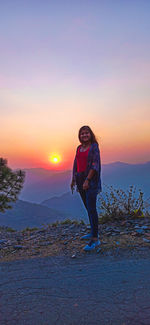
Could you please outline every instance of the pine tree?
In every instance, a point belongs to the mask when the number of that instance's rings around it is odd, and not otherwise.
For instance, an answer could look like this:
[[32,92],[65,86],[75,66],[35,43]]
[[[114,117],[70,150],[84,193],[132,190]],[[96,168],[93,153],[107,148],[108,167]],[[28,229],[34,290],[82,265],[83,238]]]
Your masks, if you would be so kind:
[[25,177],[25,172],[21,171],[22,170],[12,171],[7,165],[7,160],[2,158],[0,158],[0,212],[5,212],[6,209],[8,209],[12,208],[11,202],[15,202],[16,201],[21,190],[22,189]]

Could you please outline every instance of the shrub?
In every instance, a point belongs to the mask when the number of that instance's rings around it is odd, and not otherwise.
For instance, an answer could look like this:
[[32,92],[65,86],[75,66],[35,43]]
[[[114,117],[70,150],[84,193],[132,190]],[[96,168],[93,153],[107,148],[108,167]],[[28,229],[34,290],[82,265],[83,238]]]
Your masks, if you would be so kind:
[[26,228],[22,230],[22,233],[36,231],[40,229],[36,227],[26,227]]
[[99,196],[100,208],[102,217],[104,218],[104,217],[108,220],[113,220],[130,218],[141,217],[148,213],[147,207],[148,208],[149,206],[148,201],[144,203],[143,197],[143,193],[141,190],[137,190],[135,186],[131,185],[129,188],[129,190],[125,191],[121,189],[117,189],[112,186],[103,185],[105,189],[106,187],[106,191]]

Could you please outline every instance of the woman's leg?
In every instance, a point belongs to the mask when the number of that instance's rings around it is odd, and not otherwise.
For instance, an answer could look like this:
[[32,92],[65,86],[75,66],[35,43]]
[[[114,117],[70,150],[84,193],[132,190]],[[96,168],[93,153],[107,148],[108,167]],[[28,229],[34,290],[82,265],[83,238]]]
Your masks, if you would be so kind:
[[91,227],[92,234],[94,238],[97,238],[98,236],[98,216],[96,207],[97,191],[97,190],[88,188],[90,189],[85,191],[86,193],[86,203],[89,219]]
[[86,197],[86,194],[84,190],[79,190],[79,193],[84,205],[87,211]]
[[80,175],[78,174],[76,182],[77,184],[77,188],[78,190],[84,205],[87,210],[86,199],[86,194],[84,189],[83,191],[83,185],[85,178],[86,177],[82,174]]
[[88,190],[83,190],[83,184],[85,180],[85,175],[79,175],[78,173],[77,182],[77,187],[82,200],[86,209],[88,214],[91,227],[91,231],[92,237],[97,238],[98,236],[98,216],[96,208],[97,190],[89,188]]

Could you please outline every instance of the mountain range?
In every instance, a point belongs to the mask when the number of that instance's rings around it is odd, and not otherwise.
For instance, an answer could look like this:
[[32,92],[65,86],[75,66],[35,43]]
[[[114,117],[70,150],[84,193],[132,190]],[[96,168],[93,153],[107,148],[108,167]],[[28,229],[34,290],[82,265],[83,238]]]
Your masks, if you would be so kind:
[[20,200],[19,200],[15,203],[13,203],[12,207],[13,208],[8,210],[4,213],[0,213],[0,225],[2,226],[6,226],[19,230],[23,229],[27,227],[41,227],[45,225],[53,223],[57,221],[63,221],[66,219],[76,219],[80,220],[81,218],[76,215],[76,218],[73,218],[72,214],[66,212],[60,209],[56,210],[43,205],[28,202]]
[[[22,200],[33,202],[40,203],[45,200],[49,199],[53,197],[62,195],[70,190],[70,186],[71,178],[72,171],[69,170],[65,171],[54,171],[36,168],[25,170],[26,174],[26,178],[25,182],[24,187],[19,198]],[[110,164],[102,164],[102,184],[112,185],[116,187],[120,187],[126,189],[130,185],[134,185],[141,189],[144,193],[146,197],[150,195],[150,162],[145,163],[141,164],[130,164],[119,162],[115,162]]]
[[[78,193],[71,194],[70,187],[71,177],[72,171],[57,171],[47,170],[40,168],[34,168],[32,169],[25,169],[26,177],[23,189],[17,202],[13,204],[13,208],[0,215],[0,225],[10,226],[16,229],[22,229],[26,227],[40,227],[44,224],[55,222],[57,220],[64,220],[67,218],[88,221],[87,215]],[[104,184],[122,188],[122,189],[126,189],[131,185],[135,185],[137,189],[141,189],[144,193],[145,198],[150,197],[150,162],[142,164],[131,164],[116,162],[115,163],[102,165],[102,182],[103,192],[105,188]]]

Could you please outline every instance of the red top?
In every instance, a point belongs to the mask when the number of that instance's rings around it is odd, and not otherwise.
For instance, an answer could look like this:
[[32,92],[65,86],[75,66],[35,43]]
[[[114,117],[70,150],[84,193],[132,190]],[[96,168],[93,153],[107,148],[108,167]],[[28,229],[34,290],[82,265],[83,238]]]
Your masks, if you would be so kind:
[[86,170],[87,164],[87,160],[88,154],[90,147],[85,151],[81,152],[80,150],[81,146],[80,145],[77,151],[77,157],[76,155],[77,163],[77,172],[82,172]]

